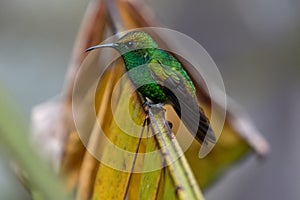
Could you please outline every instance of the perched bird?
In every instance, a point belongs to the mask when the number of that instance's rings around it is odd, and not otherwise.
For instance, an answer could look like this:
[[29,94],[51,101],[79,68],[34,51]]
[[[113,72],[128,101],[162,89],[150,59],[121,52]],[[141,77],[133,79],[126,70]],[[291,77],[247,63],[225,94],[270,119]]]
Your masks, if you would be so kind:
[[89,48],[85,51],[90,51],[94,49],[106,47],[111,47],[117,50],[121,55],[124,61],[126,70],[129,72],[128,75],[132,82],[145,99],[149,100],[155,104],[171,104],[174,109],[185,125],[200,143],[209,141],[215,143],[216,141],[214,133],[210,126],[209,120],[205,115],[202,109],[198,104],[196,96],[196,90],[194,85],[187,73],[182,67],[179,61],[166,51],[159,49],[156,43],[147,33],[140,31],[133,31],[126,34],[115,43],[98,45]]

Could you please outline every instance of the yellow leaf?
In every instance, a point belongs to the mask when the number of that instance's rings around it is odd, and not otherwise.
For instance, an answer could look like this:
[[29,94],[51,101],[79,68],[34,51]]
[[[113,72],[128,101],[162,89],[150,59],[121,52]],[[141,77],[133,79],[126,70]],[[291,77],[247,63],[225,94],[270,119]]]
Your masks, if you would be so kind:
[[[140,126],[132,126],[125,124],[125,128],[128,132],[122,131],[119,127],[117,123],[114,118],[111,124],[109,130],[105,134],[107,138],[113,145],[108,142],[99,141],[103,151],[100,166],[99,166],[95,183],[93,199],[124,199],[127,194],[127,189],[131,175],[131,170],[133,169],[135,162],[135,155],[138,151],[139,146],[140,142],[140,136],[141,130]],[[123,83],[120,97],[118,102],[124,102],[119,104],[118,105],[113,116],[125,116],[120,120],[128,120],[126,115],[123,114],[127,112],[128,106],[125,102],[128,102],[130,91],[127,90],[131,88],[131,84],[128,80],[127,83]],[[137,119],[141,119],[141,123],[145,117],[144,112],[138,101],[136,96],[132,106],[135,108],[140,108],[137,112],[131,112],[131,114],[135,115],[131,118]],[[128,135],[129,132],[134,135]]]

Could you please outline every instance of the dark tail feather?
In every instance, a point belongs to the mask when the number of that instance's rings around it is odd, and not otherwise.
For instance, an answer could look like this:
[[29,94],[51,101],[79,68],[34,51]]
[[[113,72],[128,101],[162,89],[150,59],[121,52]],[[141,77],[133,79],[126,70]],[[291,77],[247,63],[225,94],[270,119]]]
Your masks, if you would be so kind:
[[216,140],[214,132],[210,126],[210,124],[209,120],[205,115],[204,111],[201,107],[200,108],[196,99],[190,95],[186,93],[178,93],[177,95],[165,88],[165,92],[167,92],[169,100],[170,100],[172,104],[174,109],[185,125],[190,132],[190,133],[195,134],[196,132],[195,138],[201,143],[208,143],[206,142],[216,143]]
[[[195,138],[201,143],[205,142],[203,141],[208,141],[212,143],[216,143],[216,140],[215,135],[211,127],[210,128],[210,123],[208,119],[205,115],[203,110],[200,107],[197,109],[191,109],[190,106],[185,104],[186,103],[181,103],[181,108],[179,107],[174,105],[173,107],[178,115],[182,120],[185,125],[191,133],[195,131],[195,130],[196,129],[192,127],[197,127],[197,130]],[[182,114],[181,115],[181,111],[186,112]],[[198,114],[196,114],[196,113],[198,109]],[[195,129],[194,130],[190,130],[193,129]]]

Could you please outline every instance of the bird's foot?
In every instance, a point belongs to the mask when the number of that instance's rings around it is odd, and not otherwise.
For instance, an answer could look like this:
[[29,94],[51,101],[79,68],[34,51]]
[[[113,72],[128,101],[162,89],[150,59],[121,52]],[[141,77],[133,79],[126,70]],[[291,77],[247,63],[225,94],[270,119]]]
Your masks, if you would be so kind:
[[164,104],[162,103],[152,103],[148,101],[146,101],[143,103],[143,107],[144,107],[146,111],[150,108],[159,109],[165,111],[166,111],[164,107],[163,108]]
[[149,114],[153,112],[151,111],[157,112],[161,112],[162,110],[162,117],[165,121],[165,125],[168,129],[171,134],[173,125],[170,121],[166,121],[165,118],[165,113],[166,109],[163,106],[165,105],[162,103],[157,103],[159,104],[152,103],[148,101],[145,101],[143,104],[144,109],[146,112],[146,116],[147,116],[144,122],[144,123],[143,127],[144,126],[147,120],[147,126],[150,123],[149,118]]

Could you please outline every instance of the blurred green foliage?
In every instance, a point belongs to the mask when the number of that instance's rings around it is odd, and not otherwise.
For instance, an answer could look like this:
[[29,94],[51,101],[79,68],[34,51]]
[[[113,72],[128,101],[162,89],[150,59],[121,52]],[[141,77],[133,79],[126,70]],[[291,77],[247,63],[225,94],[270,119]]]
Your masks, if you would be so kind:
[[18,113],[16,108],[12,102],[13,102],[3,88],[0,87],[0,108],[1,112],[0,123],[0,132],[1,150],[7,154],[9,160],[14,162],[19,168],[19,174],[20,178],[24,180],[24,184],[31,190],[34,199],[63,199],[67,200],[68,198],[63,190],[63,186],[50,169],[36,153],[30,144],[29,144],[27,127],[22,123],[20,113]]

